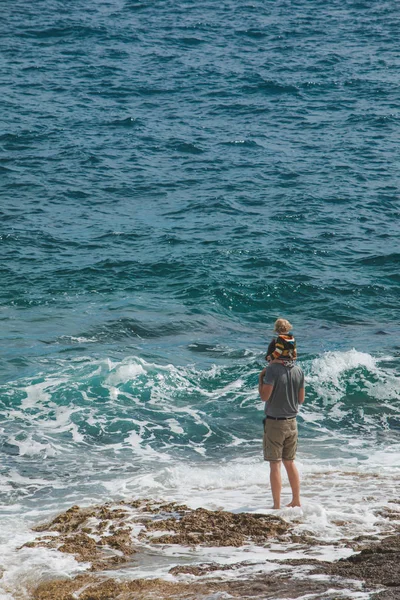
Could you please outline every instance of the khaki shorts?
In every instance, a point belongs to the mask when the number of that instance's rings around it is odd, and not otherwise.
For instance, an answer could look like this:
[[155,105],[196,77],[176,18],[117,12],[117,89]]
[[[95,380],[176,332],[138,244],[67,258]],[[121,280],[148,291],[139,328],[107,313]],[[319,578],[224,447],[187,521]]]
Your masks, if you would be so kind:
[[284,420],[265,419],[264,426],[263,448],[264,452],[264,460],[269,461],[290,460],[294,460],[296,453],[298,437],[297,424],[296,418]]

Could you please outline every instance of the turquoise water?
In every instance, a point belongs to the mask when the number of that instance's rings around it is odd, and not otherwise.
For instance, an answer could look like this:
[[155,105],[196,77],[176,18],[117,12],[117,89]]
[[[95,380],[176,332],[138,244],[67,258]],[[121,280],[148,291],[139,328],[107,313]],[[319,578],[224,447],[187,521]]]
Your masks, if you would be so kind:
[[[385,456],[388,481],[399,468],[399,214],[399,131],[397,2],[272,2],[110,1],[65,3],[43,0],[31,5],[17,0],[2,7],[2,110],[0,114],[1,367],[1,499],[5,513],[29,520],[69,504],[144,493],[177,497],[189,478],[178,469],[206,469],[219,503],[228,503],[223,473],[219,485],[213,474],[220,464],[260,461],[261,407],[256,395],[257,376],[278,315],[293,322],[301,364],[307,375],[308,395],[300,420],[300,458],[306,476],[311,465],[377,469]],[[187,491],[186,500],[205,478],[199,477]],[[237,472],[243,491],[250,483]],[[256,494],[242,502],[260,502]]]

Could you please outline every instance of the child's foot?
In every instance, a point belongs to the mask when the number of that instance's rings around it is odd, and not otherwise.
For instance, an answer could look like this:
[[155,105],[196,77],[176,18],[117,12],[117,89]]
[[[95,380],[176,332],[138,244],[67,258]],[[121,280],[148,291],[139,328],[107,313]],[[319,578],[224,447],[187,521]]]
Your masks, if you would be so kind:
[[293,500],[288,504],[285,506],[290,507],[301,507],[300,501],[297,501],[299,502]]

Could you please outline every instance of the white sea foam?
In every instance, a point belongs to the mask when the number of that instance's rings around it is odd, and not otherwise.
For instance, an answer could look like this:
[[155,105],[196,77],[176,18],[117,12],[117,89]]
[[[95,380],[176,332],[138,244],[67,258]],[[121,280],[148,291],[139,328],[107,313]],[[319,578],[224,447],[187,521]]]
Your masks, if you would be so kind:
[[145,373],[145,370],[141,364],[135,363],[128,363],[130,364],[125,364],[113,369],[109,375],[106,380],[106,384],[111,384],[114,386],[131,381],[140,375]]
[[[379,365],[385,360],[376,358],[368,354],[353,349],[345,352],[338,351],[327,352],[311,361],[310,367],[306,366],[307,373],[306,379],[321,397],[330,400],[337,400],[342,396],[347,384],[356,382],[356,376],[372,397],[387,400],[400,399],[399,378],[392,372]],[[363,371],[367,371],[377,381],[369,381]]]
[[[0,478],[0,491],[11,505],[7,508],[8,514],[18,515],[27,510],[24,502],[42,489],[64,490],[63,506],[78,502],[89,503],[94,499],[149,497],[187,503],[191,507],[270,513],[271,499],[268,480],[268,465],[262,461],[260,433],[255,432],[251,437],[230,431],[214,459],[207,442],[215,433],[212,411],[229,404],[229,414],[259,406],[255,385],[256,369],[247,377],[243,372],[226,372],[221,364],[202,371],[192,366],[159,365],[131,356],[122,362],[98,361],[78,363],[48,377],[38,384],[27,381],[15,382],[14,393],[24,392],[22,403],[9,410],[10,423],[26,424],[26,431],[21,433],[21,425],[11,432],[3,432],[9,445],[19,452],[15,468]],[[303,505],[301,509],[282,508],[277,514],[291,522],[296,531],[311,534],[324,543],[310,551],[316,557],[331,560],[346,556],[351,550],[335,545],[341,539],[362,535],[391,533],[394,523],[379,512],[386,507],[395,506],[400,478],[400,444],[388,436],[387,418],[399,411],[399,378],[369,354],[352,351],[328,353],[304,365],[309,388],[314,391],[314,399],[301,407],[302,427],[311,428],[307,438],[300,436],[298,463],[302,481]],[[57,552],[49,555],[35,551],[31,569],[19,571],[20,555],[10,552],[6,520],[0,524],[0,558],[7,555],[4,594],[14,585],[20,590],[34,581],[34,572],[58,574],[77,571],[75,561],[58,563]],[[364,393],[386,412],[380,421],[370,414],[359,412],[359,420],[368,435],[340,427],[334,429],[327,427],[326,418],[343,423],[352,408],[346,398],[346,387],[349,383]],[[193,559],[225,562],[258,561],[267,550],[247,547],[240,549],[200,549]],[[130,425],[123,435],[102,445],[88,440],[91,428],[105,434],[127,420]],[[43,477],[22,475],[18,466],[36,459],[43,460],[55,475]],[[30,508],[32,519],[61,507],[58,495]],[[180,440],[190,426],[198,435],[183,446]],[[267,557],[282,557],[282,546],[268,548]],[[283,501],[290,501],[287,478],[284,473]],[[98,399],[90,386],[95,377],[101,393]],[[26,525],[18,523],[22,539],[28,539]],[[170,548],[171,556],[182,556],[183,548]],[[155,568],[143,567],[143,573],[153,577]],[[169,577],[164,563],[157,573]],[[380,422],[380,437],[372,436]],[[76,483],[68,474],[79,473]],[[50,565],[47,572],[42,563]]]
[[35,538],[26,521],[17,517],[2,518],[0,533],[0,596],[1,600],[28,600],[33,590],[44,578],[66,577],[84,570],[89,566],[84,563],[79,563],[71,556],[52,549],[40,548],[31,549],[21,547],[27,542]]
[[171,430],[172,431],[175,433],[179,434],[184,433],[184,429],[180,426],[178,421],[175,419],[168,419],[166,422],[168,423]]
[[55,448],[49,443],[42,443],[34,439],[33,435],[29,435],[26,439],[22,440],[17,440],[13,435],[8,438],[8,443],[15,445],[19,450],[19,456],[31,456],[40,455],[45,458],[50,457],[54,457],[57,452]]
[[26,396],[21,403],[21,407],[24,409],[30,408],[40,401],[41,402],[49,400],[51,399],[50,393],[46,390],[51,386],[51,382],[46,381],[36,384],[30,385],[25,388]]
[[346,381],[343,376],[350,371],[363,367],[373,373],[378,373],[377,360],[368,354],[353,349],[345,352],[338,351],[325,353],[320,357],[316,358],[312,361],[311,367],[305,380],[312,385],[321,397],[333,400],[339,399],[345,389]]

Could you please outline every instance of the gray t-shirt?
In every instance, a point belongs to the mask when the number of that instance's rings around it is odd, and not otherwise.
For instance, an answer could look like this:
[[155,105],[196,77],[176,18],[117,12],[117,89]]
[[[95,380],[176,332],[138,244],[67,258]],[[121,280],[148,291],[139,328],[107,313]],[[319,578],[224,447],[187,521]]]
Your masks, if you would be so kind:
[[264,379],[265,384],[273,385],[273,390],[271,395],[269,401],[265,403],[265,414],[274,417],[293,417],[297,415],[298,411],[298,400],[299,390],[304,387],[304,374],[301,368],[295,364],[292,366],[285,366],[280,363],[272,363],[267,367]]

